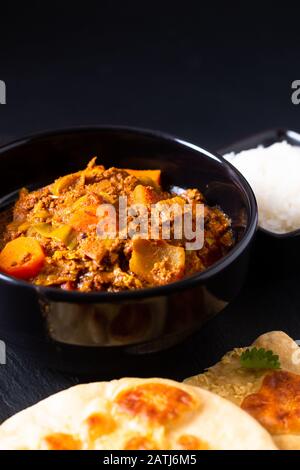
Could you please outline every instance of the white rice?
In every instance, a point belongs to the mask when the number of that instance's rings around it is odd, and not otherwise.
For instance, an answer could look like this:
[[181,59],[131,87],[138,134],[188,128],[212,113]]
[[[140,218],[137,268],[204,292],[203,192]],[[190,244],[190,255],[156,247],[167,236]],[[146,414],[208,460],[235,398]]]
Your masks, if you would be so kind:
[[264,228],[275,233],[286,233],[300,228],[300,147],[293,146],[284,141],[280,143],[276,143],[268,147],[259,147],[241,152],[236,154],[232,153],[223,156],[238,169],[245,177],[251,185],[257,199],[259,214],[259,225]]

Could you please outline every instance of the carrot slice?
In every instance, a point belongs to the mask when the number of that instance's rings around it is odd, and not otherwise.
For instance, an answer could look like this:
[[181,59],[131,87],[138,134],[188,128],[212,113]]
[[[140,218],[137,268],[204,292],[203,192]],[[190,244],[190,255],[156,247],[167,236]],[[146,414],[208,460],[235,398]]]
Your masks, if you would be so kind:
[[45,260],[45,255],[42,248],[37,240],[31,237],[19,237],[7,243],[0,254],[0,270],[9,275],[22,279],[28,279],[37,275],[42,268]]
[[160,184],[161,174],[161,170],[140,170],[126,169],[126,170],[129,174],[134,176],[142,181],[142,182],[147,184],[148,180],[152,180],[158,187]]

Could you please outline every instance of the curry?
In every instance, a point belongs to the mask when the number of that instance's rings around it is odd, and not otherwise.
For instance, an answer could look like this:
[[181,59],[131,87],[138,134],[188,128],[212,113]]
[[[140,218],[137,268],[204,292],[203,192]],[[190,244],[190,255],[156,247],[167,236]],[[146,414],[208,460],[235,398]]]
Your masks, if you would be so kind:
[[[230,220],[219,207],[208,207],[201,192],[197,189],[182,190],[179,194],[162,188],[160,180],[161,170],[137,170],[113,168],[106,169],[93,158],[85,169],[59,178],[49,185],[35,191],[21,190],[18,199],[13,208],[11,220],[5,227],[0,239],[0,271],[12,276],[43,286],[49,286],[85,292],[98,291],[115,292],[164,285],[205,270],[229,252],[234,243]],[[142,205],[149,211],[153,208],[170,206],[183,207],[192,207],[192,218],[197,204],[204,205],[204,245],[198,250],[187,249],[184,234],[181,238],[175,237],[173,228],[175,216],[170,213],[171,238],[165,241],[160,232],[156,239],[141,236],[138,231],[135,237],[125,238],[119,226],[114,236],[99,237],[98,229],[99,223],[99,209],[112,205],[118,214],[120,197],[126,198],[129,208],[137,204]],[[128,222],[132,222],[132,213],[128,218]],[[196,218],[191,221],[196,225]]]

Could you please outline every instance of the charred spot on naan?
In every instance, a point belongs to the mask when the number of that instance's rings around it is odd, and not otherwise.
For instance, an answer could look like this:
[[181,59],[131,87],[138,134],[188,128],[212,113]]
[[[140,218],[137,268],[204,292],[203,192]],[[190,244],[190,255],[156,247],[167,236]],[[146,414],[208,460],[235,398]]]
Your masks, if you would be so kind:
[[115,402],[120,410],[135,417],[140,416],[147,419],[151,423],[156,424],[167,425],[180,419],[186,414],[196,410],[200,405],[199,399],[197,399],[185,390],[172,386],[160,383],[147,383],[124,390],[116,397]]
[[117,425],[113,418],[109,414],[105,415],[102,413],[93,413],[86,418],[83,425],[85,431],[88,436],[89,440],[93,441],[104,435],[109,434],[115,431]]
[[126,443],[123,450],[160,450],[160,448],[157,443],[156,443],[150,438],[146,436],[137,436],[130,438]]
[[247,396],[242,402],[241,407],[255,418],[270,432],[275,435],[278,434],[300,433],[300,376],[291,372],[283,371],[279,371],[266,375],[258,392]]
[[180,450],[209,450],[210,447],[209,447],[208,443],[193,435],[187,434],[180,436],[177,441]]
[[44,450],[79,450],[82,448],[82,444],[81,440],[74,436],[70,434],[57,432],[55,433],[49,434],[43,437],[41,447]]

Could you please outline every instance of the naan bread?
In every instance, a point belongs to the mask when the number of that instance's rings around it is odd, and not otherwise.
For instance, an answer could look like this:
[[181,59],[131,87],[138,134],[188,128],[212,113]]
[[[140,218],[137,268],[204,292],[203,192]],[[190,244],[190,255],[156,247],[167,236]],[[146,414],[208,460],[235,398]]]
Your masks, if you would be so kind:
[[230,400],[241,407],[259,421],[271,434],[276,444],[280,449],[300,449],[300,348],[288,335],[280,331],[275,331],[261,335],[251,346],[272,351],[280,357],[281,370],[257,370],[242,368],[240,364],[240,357],[245,348],[237,348],[225,355],[220,362],[208,369],[205,373],[186,379],[185,383],[203,388]]
[[270,435],[253,418],[229,401],[202,389],[164,379],[145,379],[125,378],[120,380],[79,385],[58,393],[19,413],[9,419],[0,426],[0,449],[50,449],[54,450],[97,449],[112,450],[116,449],[151,450],[185,449],[189,450],[220,449],[276,449]]

